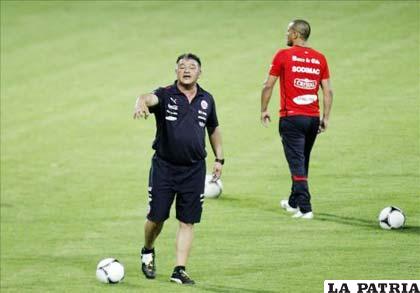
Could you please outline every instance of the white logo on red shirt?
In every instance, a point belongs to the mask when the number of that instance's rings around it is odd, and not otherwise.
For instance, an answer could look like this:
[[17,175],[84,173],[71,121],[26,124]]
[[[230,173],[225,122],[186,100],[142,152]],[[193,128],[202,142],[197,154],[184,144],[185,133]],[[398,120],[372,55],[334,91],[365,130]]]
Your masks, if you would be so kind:
[[317,95],[303,95],[293,98],[293,100],[294,102],[299,105],[307,105],[312,103],[317,100]]
[[293,55],[292,56],[292,61],[299,62],[307,63],[318,64],[319,66],[320,62],[318,59],[314,58],[303,58]]
[[314,80],[306,79],[308,78],[303,79],[295,78],[294,81],[294,86],[298,88],[308,90],[315,89],[317,84],[318,83]]
[[305,62],[305,58],[301,58],[297,56],[293,55],[292,57],[292,61],[303,62]]
[[320,75],[320,69],[308,67],[300,66],[292,66],[292,72],[296,72],[312,74]]

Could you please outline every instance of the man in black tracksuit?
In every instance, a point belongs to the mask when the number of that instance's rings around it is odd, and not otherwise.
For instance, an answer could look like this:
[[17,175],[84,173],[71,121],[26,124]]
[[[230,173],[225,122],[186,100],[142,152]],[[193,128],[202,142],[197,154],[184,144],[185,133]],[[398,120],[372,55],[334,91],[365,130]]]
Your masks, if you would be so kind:
[[[279,50],[274,56],[269,73],[261,94],[261,121],[266,127],[271,118],[267,109],[273,88],[278,78],[280,78],[280,115],[279,128],[285,155],[288,162],[292,180],[292,189],[288,200],[281,200],[281,206],[288,211],[294,213],[293,218],[313,219],[310,193],[308,186],[308,174],[310,154],[318,132],[324,132],[328,125],[332,101],[332,92],[327,61],[323,54],[309,47],[307,43],[310,33],[310,24],[304,20],[295,20],[289,24],[287,32],[287,44],[290,48]],[[318,91],[321,86],[323,93],[323,113],[321,121],[319,106]]]

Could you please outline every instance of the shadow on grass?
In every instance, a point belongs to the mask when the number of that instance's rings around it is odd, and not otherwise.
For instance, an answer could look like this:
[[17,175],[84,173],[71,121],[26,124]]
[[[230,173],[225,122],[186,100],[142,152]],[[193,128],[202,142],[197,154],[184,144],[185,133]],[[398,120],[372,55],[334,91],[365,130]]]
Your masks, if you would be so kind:
[[11,208],[15,206],[13,205],[8,203],[2,202],[0,203],[0,207],[7,208]]
[[279,292],[277,291],[266,290],[258,289],[250,289],[238,287],[211,285],[213,286],[203,285],[196,285],[195,287],[199,288],[205,291],[212,292],[237,292],[253,293],[255,292],[270,293]]
[[270,293],[279,292],[277,291],[266,290],[256,289],[251,289],[239,287],[230,286],[216,285],[210,285],[197,283],[196,285],[192,286],[185,285],[179,286],[181,285],[177,284],[171,282],[166,278],[158,278],[157,280],[158,282],[166,285],[169,283],[175,287],[180,287],[185,286],[185,288],[199,289],[204,291],[213,292],[237,292],[252,293],[257,292],[266,293]]
[[404,227],[402,230],[399,230],[404,233],[410,233],[415,234],[419,236],[420,236],[420,226],[416,226],[409,225],[405,226]]
[[[224,194],[218,199],[211,199],[224,203],[233,204],[237,207],[246,208],[273,213],[281,215],[286,215],[279,206],[273,205],[267,205],[265,201],[246,200],[242,200],[239,195],[235,194]],[[381,230],[376,219],[370,220],[346,216],[342,216],[326,213],[321,213],[315,212],[314,221],[318,221],[333,222],[352,226],[356,226],[374,230]],[[410,225],[405,225],[403,229],[392,230],[389,232],[402,233],[407,233],[416,235],[420,236],[420,226]]]
[[223,194],[221,195],[220,199],[217,198],[213,199],[209,198],[211,199],[205,199],[208,200],[222,200],[224,202],[239,202],[242,200],[231,195],[221,193]]
[[376,228],[377,223],[376,222],[371,220],[361,219],[353,217],[344,216],[340,216],[332,214],[324,213],[316,213],[316,215],[314,218],[315,220],[324,221],[329,221],[343,224],[347,224],[357,226],[359,226],[371,228]]
[[[321,221],[325,221],[332,222],[349,225],[353,226],[357,226],[376,230],[380,229],[377,222],[375,221],[345,216],[340,216],[332,214],[324,213],[316,213],[314,220]],[[420,236],[420,226],[416,226],[406,225],[403,229],[391,230],[391,232],[404,233],[409,233],[414,234]]]
[[220,198],[216,199],[207,199],[210,201],[219,201],[220,205],[225,203],[234,205],[236,207],[245,208],[249,208],[255,210],[263,211],[278,214],[281,210],[279,206],[273,205],[267,205],[267,202],[260,200],[258,201],[247,198],[245,201],[240,195],[234,194],[222,194]]

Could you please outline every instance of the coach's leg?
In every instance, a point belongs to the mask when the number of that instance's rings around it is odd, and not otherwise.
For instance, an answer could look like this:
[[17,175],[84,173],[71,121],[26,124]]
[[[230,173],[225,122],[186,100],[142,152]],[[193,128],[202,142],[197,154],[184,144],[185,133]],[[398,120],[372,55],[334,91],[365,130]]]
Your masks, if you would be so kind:
[[149,208],[146,221],[144,225],[144,233],[145,241],[144,248],[149,249],[153,249],[154,243],[161,231],[165,220],[169,218],[170,209],[175,197],[175,193],[172,189],[171,179],[168,175],[170,171],[167,163],[160,159],[156,155],[152,157],[152,162],[149,174],[149,186],[148,190]]
[[163,227],[163,222],[155,222],[147,219],[144,226],[145,243],[143,248],[141,250],[140,260],[141,264],[141,269],[146,278],[150,279],[154,279],[156,277],[156,273],[155,254],[154,243],[156,239],[160,233]]
[[186,266],[192,245],[194,234],[194,224],[190,223],[186,223],[180,220],[179,221],[179,227],[177,232],[176,241],[176,265],[170,278],[170,282],[175,282],[179,284],[193,285],[195,283],[189,276],[186,271]]
[[176,266],[186,266],[189,255],[192,245],[194,234],[194,225],[192,224],[186,223],[179,221],[179,226],[176,237]]
[[144,246],[141,250],[141,269],[146,278],[153,279],[156,277],[155,251],[154,246],[155,241],[162,230],[165,220],[169,217],[170,209],[174,199],[175,195],[171,187],[171,181],[168,175],[169,165],[155,155],[152,159],[152,164],[149,175],[149,186],[148,190],[149,194],[149,210],[147,214],[147,219],[144,225]]
[[154,243],[156,239],[162,230],[164,223],[165,222],[154,222],[147,219],[144,226],[144,231],[145,243],[144,247],[149,250],[153,249],[154,245]]
[[179,221],[179,225],[176,237],[176,265],[171,276],[170,280],[175,283],[192,285],[195,283],[189,276],[186,271],[186,267],[192,246],[194,235],[194,224],[199,223],[201,219],[205,178],[206,170],[205,161],[203,160],[185,168],[181,167],[176,178],[177,195],[176,202],[176,217]]
[[182,169],[177,179],[177,187],[178,191],[176,201],[176,216],[179,222],[179,225],[176,237],[176,267],[186,267],[187,262],[192,245],[194,234],[194,223],[199,223],[201,219],[203,201],[204,185],[206,173],[206,166],[204,160],[186,168]]

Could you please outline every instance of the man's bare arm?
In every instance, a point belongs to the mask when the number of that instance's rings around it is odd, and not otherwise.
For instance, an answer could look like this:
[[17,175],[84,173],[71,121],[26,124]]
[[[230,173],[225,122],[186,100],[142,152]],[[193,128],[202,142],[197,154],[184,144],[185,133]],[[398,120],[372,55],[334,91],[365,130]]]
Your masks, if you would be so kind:
[[[224,159],[222,147],[222,139],[221,132],[218,126],[209,130],[209,138],[215,157],[219,159]],[[213,168],[213,174],[217,177],[215,178],[220,178],[222,170],[222,164],[217,162],[215,162]]]
[[332,107],[333,97],[333,93],[331,85],[330,79],[325,79],[321,80],[321,85],[323,93],[323,113],[319,129],[319,132],[323,132],[327,129],[329,121],[330,113]]
[[150,115],[149,108],[149,107],[153,107],[159,103],[158,97],[154,94],[149,94],[151,93],[147,94],[144,94],[138,97],[135,103],[133,117],[134,119],[143,118],[148,119],[146,118]]
[[264,83],[263,88],[261,94],[261,120],[262,124],[266,127],[268,126],[268,122],[272,121],[271,120],[268,109],[268,105],[271,98],[272,92],[275,84],[278,78],[277,76],[269,75]]

